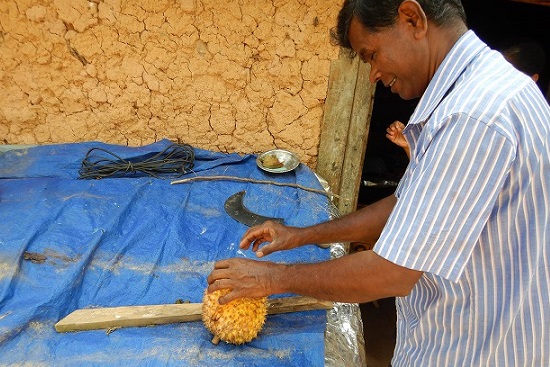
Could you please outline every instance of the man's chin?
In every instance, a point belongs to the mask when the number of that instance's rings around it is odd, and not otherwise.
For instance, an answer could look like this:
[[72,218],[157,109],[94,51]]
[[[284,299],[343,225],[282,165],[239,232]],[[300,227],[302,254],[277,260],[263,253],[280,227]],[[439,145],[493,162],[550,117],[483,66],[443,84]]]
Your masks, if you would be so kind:
[[397,94],[399,95],[401,99],[406,100],[410,100],[415,99],[421,97],[417,95],[408,94],[404,92],[396,91],[394,92],[392,89],[392,93]]

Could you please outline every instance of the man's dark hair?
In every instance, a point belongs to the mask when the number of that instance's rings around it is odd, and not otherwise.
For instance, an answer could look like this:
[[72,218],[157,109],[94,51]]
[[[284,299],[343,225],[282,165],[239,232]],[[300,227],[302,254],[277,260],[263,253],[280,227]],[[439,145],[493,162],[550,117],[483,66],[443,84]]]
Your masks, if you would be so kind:
[[517,40],[503,48],[502,53],[508,60],[511,63],[519,70],[530,76],[537,74],[541,74],[544,68],[546,56],[545,52],[541,44],[533,40]]
[[[398,9],[403,0],[345,0],[339,13],[336,27],[331,31],[332,39],[336,44],[348,49],[352,49],[348,36],[349,28],[351,21],[354,16],[360,21],[362,25],[370,31],[376,32],[383,28],[390,27],[394,25],[397,19]],[[466,17],[464,9],[460,0],[417,0],[429,20],[438,26],[442,26],[451,21],[459,19],[466,23]]]

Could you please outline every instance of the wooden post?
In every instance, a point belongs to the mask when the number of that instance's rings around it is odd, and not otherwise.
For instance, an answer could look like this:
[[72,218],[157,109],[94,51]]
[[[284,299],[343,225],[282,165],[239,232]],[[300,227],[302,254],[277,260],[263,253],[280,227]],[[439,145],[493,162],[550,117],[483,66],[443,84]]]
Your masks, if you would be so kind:
[[328,181],[332,191],[341,197],[335,202],[340,214],[344,215],[356,210],[362,170],[374,99],[375,85],[369,81],[370,66],[360,61],[358,57],[351,59],[346,51],[341,51],[339,58],[331,64],[330,76],[321,133],[317,171],[319,175]]

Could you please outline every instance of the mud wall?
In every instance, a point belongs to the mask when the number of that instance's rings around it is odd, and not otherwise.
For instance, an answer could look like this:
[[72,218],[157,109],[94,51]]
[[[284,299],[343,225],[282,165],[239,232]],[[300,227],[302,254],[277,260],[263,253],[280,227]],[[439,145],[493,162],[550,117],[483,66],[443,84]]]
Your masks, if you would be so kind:
[[330,62],[337,57],[338,49],[330,43],[329,31],[334,25],[340,3],[327,0],[82,0],[1,0],[0,5],[0,144],[58,143],[97,140],[119,144],[142,145],[166,138],[206,149],[225,152],[254,153],[277,147],[292,150],[308,165],[315,167],[322,118],[327,89]]

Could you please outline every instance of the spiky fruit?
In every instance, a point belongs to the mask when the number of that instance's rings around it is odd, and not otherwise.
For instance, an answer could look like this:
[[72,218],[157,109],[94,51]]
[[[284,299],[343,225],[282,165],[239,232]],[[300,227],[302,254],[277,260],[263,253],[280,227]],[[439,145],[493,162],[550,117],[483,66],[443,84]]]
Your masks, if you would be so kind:
[[267,311],[267,297],[261,298],[243,298],[234,300],[224,305],[218,304],[218,299],[225,294],[229,293],[229,289],[223,289],[209,293],[206,291],[203,298],[202,315],[202,319],[206,327],[214,336],[212,343],[217,344],[220,340],[234,344],[242,344],[250,341],[256,337],[263,326],[265,322]]

